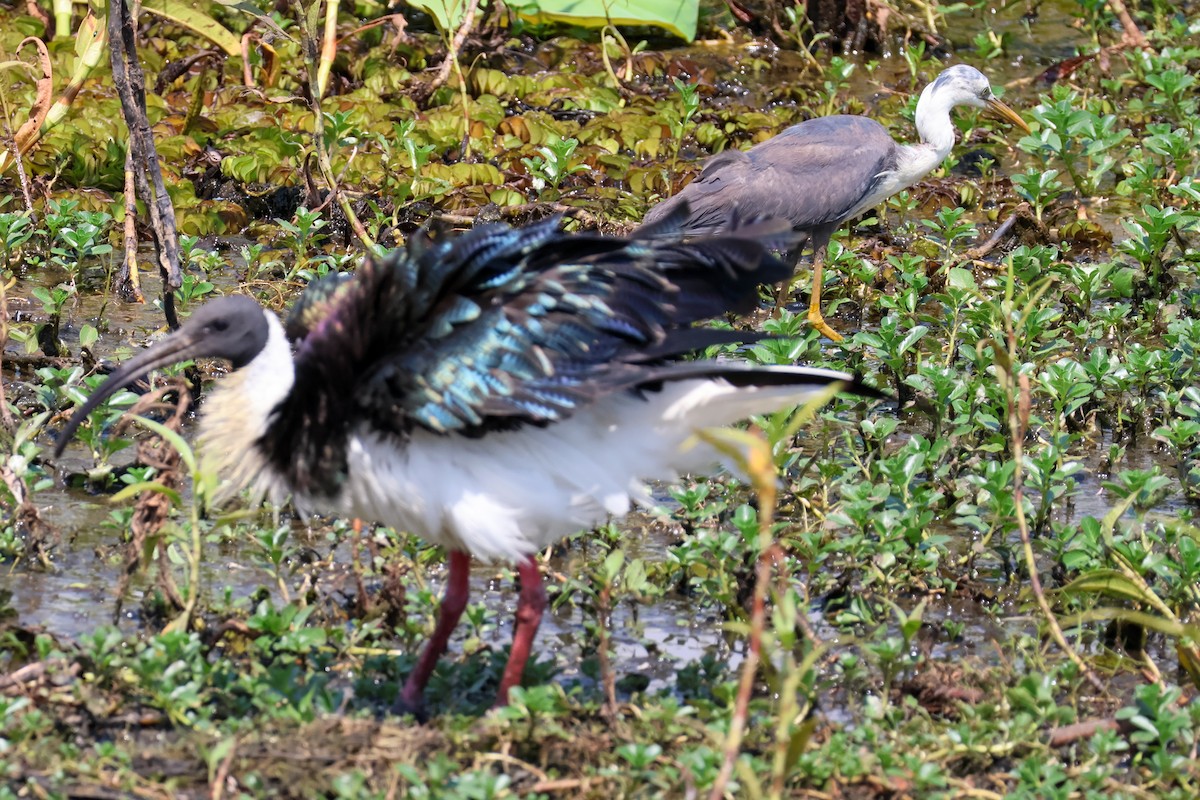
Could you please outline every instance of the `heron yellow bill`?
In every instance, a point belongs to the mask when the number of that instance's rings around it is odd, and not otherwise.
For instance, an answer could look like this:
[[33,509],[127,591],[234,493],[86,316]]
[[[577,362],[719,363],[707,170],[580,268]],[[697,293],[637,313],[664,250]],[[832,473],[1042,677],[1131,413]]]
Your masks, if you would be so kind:
[[1029,126],[1019,114],[1009,106],[997,98],[993,97],[987,100],[988,108],[996,113],[999,117],[1012,123],[1020,128],[1027,133],[1031,133]]

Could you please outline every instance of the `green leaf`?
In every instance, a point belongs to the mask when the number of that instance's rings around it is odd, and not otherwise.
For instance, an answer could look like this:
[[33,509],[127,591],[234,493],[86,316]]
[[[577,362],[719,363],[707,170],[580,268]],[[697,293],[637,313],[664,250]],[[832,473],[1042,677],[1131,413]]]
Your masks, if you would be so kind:
[[1116,297],[1124,298],[1133,296],[1134,292],[1134,284],[1142,275],[1141,271],[1128,267],[1123,267],[1110,273],[1110,278],[1111,294]]
[[42,427],[50,415],[50,411],[44,411],[29,419],[20,426],[12,444],[12,452],[18,452],[25,443],[33,438],[41,432]]
[[297,41],[294,37],[283,29],[272,17],[265,14],[248,0],[217,0],[223,5],[229,8],[238,10],[256,19],[270,29],[278,37],[293,42]]
[[158,422],[145,417],[135,416],[137,422],[162,438],[178,451],[182,460],[188,468],[189,472],[194,473],[198,470],[194,452],[181,435]]
[[1137,496],[1136,492],[1111,508],[1102,521],[1100,532],[1105,546],[1111,549],[1115,547],[1113,536],[1116,524],[1133,503]]
[[1104,594],[1137,602],[1152,604],[1155,599],[1148,596],[1146,590],[1129,579],[1118,570],[1108,569],[1098,569],[1085,574],[1072,581],[1058,591],[1070,595],[1095,594]]
[[623,550],[614,550],[608,554],[604,562],[602,571],[605,578],[606,584],[611,585],[618,574],[624,562],[625,556]]
[[181,505],[181,497],[177,491],[171,489],[156,481],[144,481],[129,485],[109,498],[111,503],[118,504],[145,491],[157,492],[166,496],[170,499],[173,505],[177,506]]
[[898,349],[898,353],[905,353],[920,339],[928,332],[929,328],[923,325],[918,325],[907,334],[901,343]]
[[973,273],[969,270],[959,267],[954,267],[949,270],[948,277],[948,285],[952,288],[966,290],[975,290],[977,287]]
[[143,0],[142,7],[144,11],[157,15],[184,27],[213,42],[229,56],[237,57],[241,55],[240,38],[199,8],[200,4],[185,0]]
[[407,4],[425,11],[433,18],[439,30],[445,32],[455,31],[461,26],[465,13],[466,4],[465,0],[406,0]]
[[627,568],[624,578],[625,589],[634,593],[640,593],[645,589],[647,582],[647,576],[644,561],[639,558],[630,561]]
[[1188,638],[1194,640],[1200,638],[1200,625],[1182,623],[1144,612],[1121,608],[1102,607],[1059,619],[1062,628],[1072,628],[1088,623],[1112,620],[1120,620],[1136,624],[1174,639]]
[[[692,41],[696,34],[699,6],[698,0],[537,0],[524,5],[513,2],[508,3],[522,20],[536,24],[556,22],[585,27],[601,28],[608,25],[627,26],[651,26],[663,29],[688,41]],[[414,0],[415,5],[426,7],[424,2]]]

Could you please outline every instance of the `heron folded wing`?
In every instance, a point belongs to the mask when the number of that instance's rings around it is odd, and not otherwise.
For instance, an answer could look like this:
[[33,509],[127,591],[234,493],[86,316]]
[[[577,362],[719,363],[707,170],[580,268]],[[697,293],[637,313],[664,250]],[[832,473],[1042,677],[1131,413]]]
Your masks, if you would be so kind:
[[793,126],[746,151],[728,150],[711,157],[698,177],[675,196],[652,209],[646,216],[646,223],[656,223],[686,203],[691,213],[681,227],[689,233],[714,233],[728,229],[728,221],[735,212],[745,218],[782,217],[798,230],[841,223],[869,195],[881,175],[895,168],[897,147],[880,123],[862,116],[838,115],[811,119]]

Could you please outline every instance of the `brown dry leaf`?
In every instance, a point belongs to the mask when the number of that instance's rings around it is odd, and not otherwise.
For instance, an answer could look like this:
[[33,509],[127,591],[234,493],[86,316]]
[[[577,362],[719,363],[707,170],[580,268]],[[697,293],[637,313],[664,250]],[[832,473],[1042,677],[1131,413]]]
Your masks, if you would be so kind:
[[523,117],[518,116],[503,118],[498,127],[498,131],[503,134],[515,136],[528,144],[532,138],[527,124]]
[[280,73],[280,63],[276,50],[258,34],[251,31],[241,36],[241,49],[243,60],[243,80],[246,86],[255,87],[252,71],[252,61],[250,57],[250,49],[251,43],[256,44],[260,51],[262,63],[260,69],[262,86],[266,88],[272,88],[277,81]]
[[24,154],[36,142],[39,132],[49,113],[53,100],[53,67],[47,47],[41,40],[35,37],[26,37],[17,48],[18,52],[27,44],[33,44],[38,52],[38,60],[43,76],[37,80],[36,97],[31,110],[30,117],[18,130],[14,137],[19,153]]

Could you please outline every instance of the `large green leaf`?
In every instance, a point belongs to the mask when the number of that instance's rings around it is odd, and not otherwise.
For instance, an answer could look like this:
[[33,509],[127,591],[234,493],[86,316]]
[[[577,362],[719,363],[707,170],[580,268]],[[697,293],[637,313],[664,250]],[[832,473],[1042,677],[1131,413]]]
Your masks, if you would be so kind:
[[[440,31],[455,31],[461,26],[467,5],[466,0],[406,0],[407,4],[425,11],[433,18]],[[481,1],[481,7],[487,4]]]
[[1058,590],[1064,594],[1076,596],[1091,594],[1103,594],[1132,601],[1155,605],[1157,600],[1147,586],[1135,583],[1118,570],[1112,569],[1096,569],[1080,576]]
[[[609,25],[642,26],[658,27],[689,41],[695,38],[698,18],[699,0],[528,0],[513,0],[507,4],[525,21],[536,24],[558,23],[597,28]],[[408,4],[428,12],[442,31],[455,31],[462,23],[467,0],[405,0]]]
[[196,0],[142,0],[141,6],[144,11],[162,17],[191,30],[214,43],[227,54],[235,57],[241,55],[240,38],[226,28],[207,13],[203,5]]
[[695,39],[699,5],[698,0],[536,0],[524,5],[514,2],[508,3],[523,20],[534,23],[557,22],[588,27],[602,27],[606,25],[651,26],[664,29],[688,41]]

